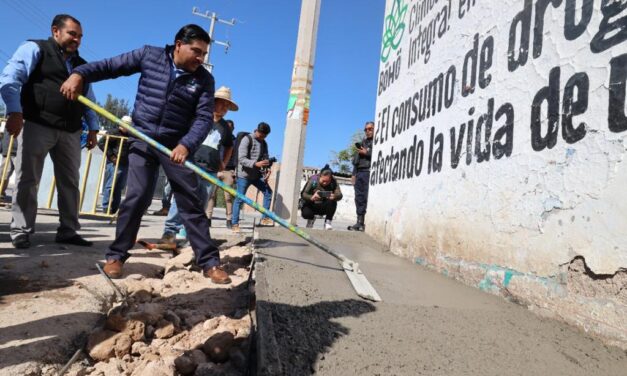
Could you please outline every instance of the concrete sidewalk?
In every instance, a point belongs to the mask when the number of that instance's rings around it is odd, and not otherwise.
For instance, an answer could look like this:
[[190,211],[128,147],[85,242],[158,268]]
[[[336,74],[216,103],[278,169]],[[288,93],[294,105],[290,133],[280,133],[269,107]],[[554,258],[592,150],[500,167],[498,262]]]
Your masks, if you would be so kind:
[[365,234],[335,231],[311,231],[312,235],[336,250],[357,261],[370,281],[383,298],[383,302],[373,303],[358,298],[335,259],[281,228],[260,228],[256,243],[257,255],[256,273],[258,370],[259,375],[476,375],[624,375],[627,368],[627,351],[608,346],[576,329],[559,322],[538,317],[523,307],[464,285],[385,252],[383,248]]

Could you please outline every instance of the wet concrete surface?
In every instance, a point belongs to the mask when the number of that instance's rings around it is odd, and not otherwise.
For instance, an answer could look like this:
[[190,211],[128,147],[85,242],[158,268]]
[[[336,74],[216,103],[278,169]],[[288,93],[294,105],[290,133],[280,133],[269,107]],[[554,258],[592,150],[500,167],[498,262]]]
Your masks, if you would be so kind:
[[462,284],[385,252],[384,248],[363,233],[312,230],[311,234],[324,243],[360,263],[361,268],[382,297],[383,302],[373,303],[360,299],[354,292],[346,276],[335,259],[281,228],[259,228],[256,271],[258,371],[260,375],[454,375],[625,375],[627,368],[627,352],[618,348],[610,347],[566,324],[537,316],[523,307]]

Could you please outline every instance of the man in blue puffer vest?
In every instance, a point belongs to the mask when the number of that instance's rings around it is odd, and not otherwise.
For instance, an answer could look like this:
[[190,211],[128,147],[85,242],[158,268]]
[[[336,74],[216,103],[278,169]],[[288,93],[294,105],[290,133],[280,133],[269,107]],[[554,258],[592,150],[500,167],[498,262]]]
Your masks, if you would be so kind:
[[122,265],[129,256],[128,251],[134,244],[143,214],[150,204],[158,175],[158,169],[161,164],[169,180],[198,265],[212,282],[222,284],[231,283],[228,274],[220,268],[219,251],[209,235],[208,220],[204,212],[199,190],[205,188],[193,172],[182,165],[187,158],[194,153],[213,127],[214,93],[214,77],[202,66],[210,41],[209,35],[199,26],[191,24],[181,28],[175,37],[175,44],[164,48],[148,46],[111,58],[83,65],[76,69],[60,89],[67,98],[75,100],[81,92],[82,84],[141,73],[132,118],[135,128],[173,150],[171,159],[138,139],[130,138],[128,183],[126,196],[120,207],[115,239],[108,249],[104,271],[112,278],[119,278],[122,274]]

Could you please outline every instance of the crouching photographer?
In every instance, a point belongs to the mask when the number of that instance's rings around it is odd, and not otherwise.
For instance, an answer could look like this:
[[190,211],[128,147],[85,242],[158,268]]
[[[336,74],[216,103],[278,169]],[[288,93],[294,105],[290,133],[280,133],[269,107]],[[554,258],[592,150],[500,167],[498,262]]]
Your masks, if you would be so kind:
[[332,170],[326,165],[318,175],[312,175],[308,180],[301,192],[300,208],[302,217],[307,220],[307,228],[312,228],[314,224],[316,215],[325,215],[324,230],[333,230],[332,221],[337,208],[337,201],[341,200],[343,196],[339,185],[333,176]]

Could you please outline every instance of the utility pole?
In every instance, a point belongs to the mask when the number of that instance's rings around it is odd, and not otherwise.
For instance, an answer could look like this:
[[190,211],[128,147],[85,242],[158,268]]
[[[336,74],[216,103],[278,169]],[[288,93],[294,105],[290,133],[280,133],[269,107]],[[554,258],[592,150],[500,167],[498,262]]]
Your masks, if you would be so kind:
[[295,226],[297,219],[297,205],[299,197],[302,174],[304,154],[304,144],[309,114],[311,88],[313,73],[313,66],[315,58],[316,41],[321,0],[302,0],[298,34],[287,115],[283,149],[277,192],[274,208],[279,215]]
[[211,43],[209,44],[207,53],[204,64],[205,68],[210,72],[212,72],[213,65],[210,62],[210,57],[212,46],[214,43],[225,47],[225,52],[227,52],[230,47],[230,41],[223,42],[214,39],[213,35],[216,22],[220,22],[229,26],[235,26],[235,20],[234,18],[229,21],[218,18],[217,14],[214,12],[205,11],[205,13],[201,13],[197,7],[193,7],[192,11],[193,15],[205,18],[210,19],[210,25],[208,33],[211,39]]

